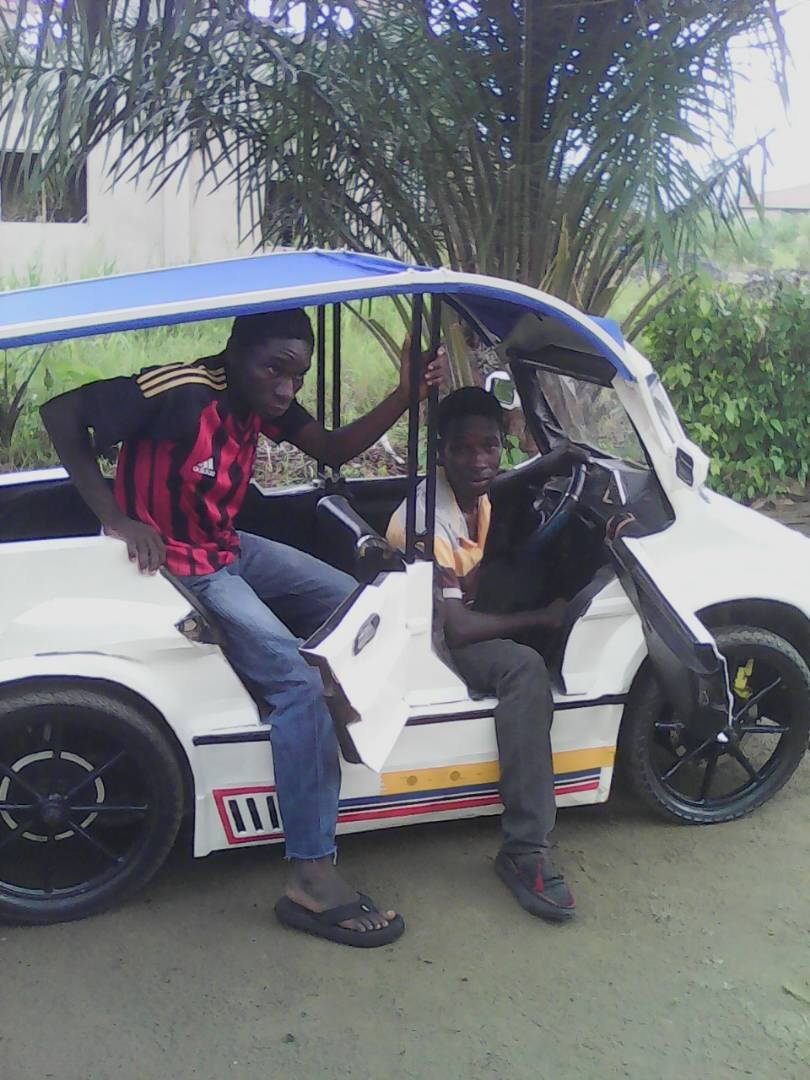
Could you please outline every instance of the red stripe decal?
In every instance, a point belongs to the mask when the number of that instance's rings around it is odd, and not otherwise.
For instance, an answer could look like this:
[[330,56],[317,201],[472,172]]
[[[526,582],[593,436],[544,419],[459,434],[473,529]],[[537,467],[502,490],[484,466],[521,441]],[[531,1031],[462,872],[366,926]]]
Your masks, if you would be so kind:
[[376,811],[344,811],[338,814],[338,822],[373,820],[384,818],[415,816],[423,814],[455,809],[470,808],[500,804],[500,797],[496,795],[477,798],[472,798],[455,801],[392,808]]
[[599,786],[599,780],[589,781],[580,784],[570,785],[555,788],[555,795],[567,794],[585,791],[597,790]]
[[[405,817],[411,817],[454,810],[500,805],[500,798],[497,794],[456,800],[388,808],[377,810],[369,809],[339,811],[338,823],[347,823]],[[249,786],[222,790],[214,790],[213,794],[221,822],[229,845],[252,843],[268,839],[279,839],[283,837],[283,832],[259,834],[242,837],[234,835],[225,804],[226,798],[246,794],[254,795],[275,792],[275,786]],[[597,790],[600,782],[595,780],[556,788],[555,796]]]

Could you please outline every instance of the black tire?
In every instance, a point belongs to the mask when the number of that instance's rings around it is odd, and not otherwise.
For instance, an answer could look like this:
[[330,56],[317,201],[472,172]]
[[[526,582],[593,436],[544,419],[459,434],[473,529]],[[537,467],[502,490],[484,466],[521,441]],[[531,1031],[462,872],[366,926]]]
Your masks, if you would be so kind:
[[85,918],[128,896],[145,884],[160,867],[176,839],[184,804],[182,773],[170,742],[157,723],[138,709],[79,682],[46,680],[36,684],[25,684],[0,698],[0,919],[14,923],[43,924]]
[[[789,642],[767,630],[742,625],[717,629],[715,639],[728,664],[730,682],[734,685],[738,677],[743,680],[734,693],[734,733],[726,744],[717,742],[706,729],[694,729],[673,716],[649,665],[645,665],[633,687],[622,724],[619,749],[622,768],[636,795],[650,808],[667,819],[690,824],[711,824],[735,820],[754,810],[778,792],[794,773],[807,747],[810,730],[810,670],[801,655]],[[751,675],[745,675],[747,660],[753,661]]]

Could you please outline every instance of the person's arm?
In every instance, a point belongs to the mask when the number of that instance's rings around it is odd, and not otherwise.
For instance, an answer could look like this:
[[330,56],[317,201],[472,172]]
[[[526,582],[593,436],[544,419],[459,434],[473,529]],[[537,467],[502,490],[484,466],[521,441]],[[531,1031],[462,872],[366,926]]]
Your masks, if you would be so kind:
[[512,638],[536,631],[554,632],[562,626],[567,604],[563,599],[557,599],[545,608],[526,612],[499,614],[478,612],[469,608],[458,598],[443,599],[445,639],[450,649],[479,642],[502,638]]
[[[301,426],[288,440],[312,457],[333,467],[338,467],[366,450],[381,438],[409,407],[410,338],[406,338],[401,351],[400,362],[400,377],[398,387],[372,410],[348,425],[329,431],[314,419]],[[420,400],[424,400],[430,387],[440,385],[446,364],[444,347],[440,345],[433,359],[428,360],[427,354],[423,354],[424,371],[420,386]]]
[[498,474],[491,486],[489,494],[493,503],[502,497],[524,487],[527,483],[541,485],[553,476],[561,475],[577,465],[586,464],[589,459],[588,452],[566,439],[548,453],[537,457],[524,465],[520,465]]
[[89,429],[93,426],[88,394],[80,388],[46,402],[40,410],[43,423],[63,464],[80,495],[99,519],[105,533],[123,540],[126,544],[130,560],[137,560],[140,570],[154,572],[161,566],[165,558],[164,544],[158,533],[148,525],[128,518],[119,508],[112,492],[100,471]]

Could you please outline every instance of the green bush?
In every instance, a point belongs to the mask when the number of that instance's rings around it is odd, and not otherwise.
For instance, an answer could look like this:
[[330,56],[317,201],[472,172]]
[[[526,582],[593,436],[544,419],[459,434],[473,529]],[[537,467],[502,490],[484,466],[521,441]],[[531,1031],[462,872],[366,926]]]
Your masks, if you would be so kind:
[[810,294],[800,284],[771,280],[754,287],[704,282],[679,295],[651,324],[646,335],[647,349],[690,436],[711,458],[710,481],[715,488],[743,500],[777,494],[807,483],[810,460]]

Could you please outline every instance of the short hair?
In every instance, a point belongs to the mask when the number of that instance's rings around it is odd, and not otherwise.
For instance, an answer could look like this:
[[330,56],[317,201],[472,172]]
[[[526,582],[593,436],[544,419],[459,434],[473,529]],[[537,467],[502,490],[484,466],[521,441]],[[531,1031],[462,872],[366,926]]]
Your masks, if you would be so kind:
[[263,343],[270,339],[292,339],[304,341],[311,349],[314,344],[314,336],[311,321],[303,308],[294,308],[237,316],[233,322],[228,345],[244,348]]
[[481,387],[467,386],[454,391],[442,400],[439,405],[437,426],[439,439],[443,440],[447,438],[449,430],[454,423],[471,416],[479,416],[493,421],[497,425],[502,439],[505,434],[505,424],[504,411],[495,396]]

